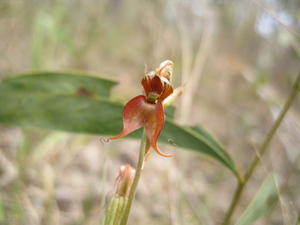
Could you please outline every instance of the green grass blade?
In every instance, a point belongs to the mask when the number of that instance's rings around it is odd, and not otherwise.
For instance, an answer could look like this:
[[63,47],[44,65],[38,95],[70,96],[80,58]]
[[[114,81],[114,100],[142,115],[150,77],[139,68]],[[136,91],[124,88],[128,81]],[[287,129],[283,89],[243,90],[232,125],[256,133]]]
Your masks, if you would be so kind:
[[235,225],[248,225],[252,224],[257,220],[265,215],[270,212],[277,201],[278,199],[276,184],[277,184],[276,177],[272,175],[271,175],[266,178],[266,179],[244,212]]

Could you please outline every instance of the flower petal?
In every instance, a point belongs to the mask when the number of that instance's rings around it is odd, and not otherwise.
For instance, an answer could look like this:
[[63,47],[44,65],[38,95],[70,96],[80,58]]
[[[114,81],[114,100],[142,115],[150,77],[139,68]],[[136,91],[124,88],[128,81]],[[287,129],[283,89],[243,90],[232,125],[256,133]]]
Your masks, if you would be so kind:
[[173,89],[171,85],[167,83],[164,83],[164,89],[162,94],[159,99],[160,102],[161,100],[161,102],[173,93]]
[[163,84],[160,78],[161,77],[156,76],[152,77],[147,75],[142,79],[142,81],[141,83],[144,89],[146,96],[151,92],[154,92],[160,95],[161,95],[162,91],[163,93],[164,88]]
[[146,96],[150,91],[151,93],[151,90],[150,81],[151,77],[147,75],[145,76],[144,76],[141,82],[142,86],[143,86],[145,93]]
[[173,67],[174,63],[170,60],[166,60],[162,62],[156,70],[156,74],[157,74],[161,77],[163,77],[169,80],[170,81],[172,77],[173,69]]
[[[162,103],[160,101],[155,104],[151,104],[146,101],[146,96],[141,95],[132,99],[125,105],[123,113],[123,130],[119,135],[108,138],[111,140],[123,137],[136,130],[144,125],[147,137],[147,149],[149,149],[149,145],[159,154],[163,156],[168,157],[173,156],[161,152],[157,144],[158,138],[163,128],[164,124],[164,111]],[[146,152],[149,153],[149,150]]]
[[123,128],[122,132],[118,135],[113,137],[108,138],[111,140],[116,139],[123,137],[136,130],[143,126],[143,117],[144,117],[142,108],[144,104],[147,104],[145,98],[145,96],[141,95],[132,99],[124,106],[123,117]]
[[166,157],[170,157],[173,155],[166,154],[160,151],[159,146],[158,148],[157,141],[159,136],[163,128],[164,124],[164,111],[163,106],[161,102],[156,103],[158,104],[147,104],[151,106],[151,111],[149,111],[149,113],[145,118],[145,123],[144,125],[146,132],[147,137],[150,144],[159,155]]

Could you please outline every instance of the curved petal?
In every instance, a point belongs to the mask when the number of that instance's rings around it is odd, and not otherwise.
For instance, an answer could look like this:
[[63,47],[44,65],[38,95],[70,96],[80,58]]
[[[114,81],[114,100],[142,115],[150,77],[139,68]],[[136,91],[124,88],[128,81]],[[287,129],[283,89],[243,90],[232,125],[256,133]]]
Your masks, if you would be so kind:
[[160,151],[159,146],[158,148],[157,141],[159,136],[163,128],[164,124],[164,111],[163,106],[161,102],[156,103],[158,104],[147,104],[151,106],[151,109],[147,115],[145,119],[145,124],[144,124],[148,140],[149,140],[150,144],[159,155],[166,157],[170,157],[173,155],[166,154]]
[[161,77],[163,77],[169,80],[171,79],[173,71],[173,67],[174,63],[170,60],[166,60],[162,62],[156,70],[156,74],[157,74]]
[[162,101],[173,93],[173,89],[171,85],[167,83],[164,83],[164,89],[162,94],[159,99],[159,101]]
[[161,152],[157,144],[158,138],[163,128],[164,124],[164,111],[162,103],[160,101],[155,104],[151,104],[147,102],[145,96],[141,95],[132,99],[125,105],[123,113],[123,130],[119,135],[109,138],[110,140],[117,139],[123,137],[136,130],[144,125],[147,137],[147,154],[149,154],[149,147],[151,146],[158,154],[167,157],[173,156]]
[[150,79],[152,78],[148,75],[144,76],[141,82],[142,85],[144,89],[146,95],[148,95],[149,92],[151,92]]
[[161,77],[155,76],[151,79],[151,90],[156,93],[159,94],[161,94],[163,90],[164,86],[163,88],[163,84],[160,78]]
[[164,88],[163,84],[160,78],[161,77],[159,77],[155,75],[154,77],[148,76],[146,75],[142,80],[142,82],[141,83],[144,89],[146,96],[151,92],[154,92],[160,95],[161,95],[162,91],[163,93]]
[[132,99],[124,106],[123,117],[123,129],[121,133],[119,135],[112,137],[108,138],[111,140],[116,139],[123,137],[136,130],[143,126],[144,117],[143,112],[143,105],[148,103],[146,103],[146,101],[145,96],[141,95]]

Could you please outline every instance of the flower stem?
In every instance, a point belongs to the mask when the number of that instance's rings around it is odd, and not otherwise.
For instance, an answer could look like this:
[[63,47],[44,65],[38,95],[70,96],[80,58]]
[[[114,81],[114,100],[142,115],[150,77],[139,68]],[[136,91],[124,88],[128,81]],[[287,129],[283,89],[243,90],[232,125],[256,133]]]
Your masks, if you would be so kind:
[[222,225],[229,225],[232,217],[241,198],[241,196],[246,185],[256,168],[261,158],[265,153],[269,146],[277,130],[284,118],[289,109],[296,97],[299,91],[300,87],[300,73],[299,73],[292,90],[288,98],[288,99],[278,117],[270,130],[266,136],[263,142],[263,143],[255,157],[251,163],[244,176],[244,179],[239,181],[238,185],[236,189],[229,208],[227,212],[223,222]]
[[144,130],[142,135],[141,140],[139,155],[138,163],[137,165],[136,172],[133,183],[131,187],[130,192],[128,198],[128,203],[127,203],[125,212],[121,222],[121,225],[126,225],[129,217],[129,215],[133,200],[134,199],[137,187],[141,174],[143,168],[145,152],[146,148],[146,142],[147,142],[145,130]]

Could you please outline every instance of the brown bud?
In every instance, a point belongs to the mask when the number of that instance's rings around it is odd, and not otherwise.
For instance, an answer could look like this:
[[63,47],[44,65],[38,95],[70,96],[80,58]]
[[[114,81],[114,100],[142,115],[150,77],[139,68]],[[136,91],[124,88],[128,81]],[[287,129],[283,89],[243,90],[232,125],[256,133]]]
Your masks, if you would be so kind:
[[128,164],[127,164],[120,167],[119,174],[117,178],[117,185],[116,194],[123,197],[128,197],[132,184],[134,179],[135,173],[135,169],[133,168]]

